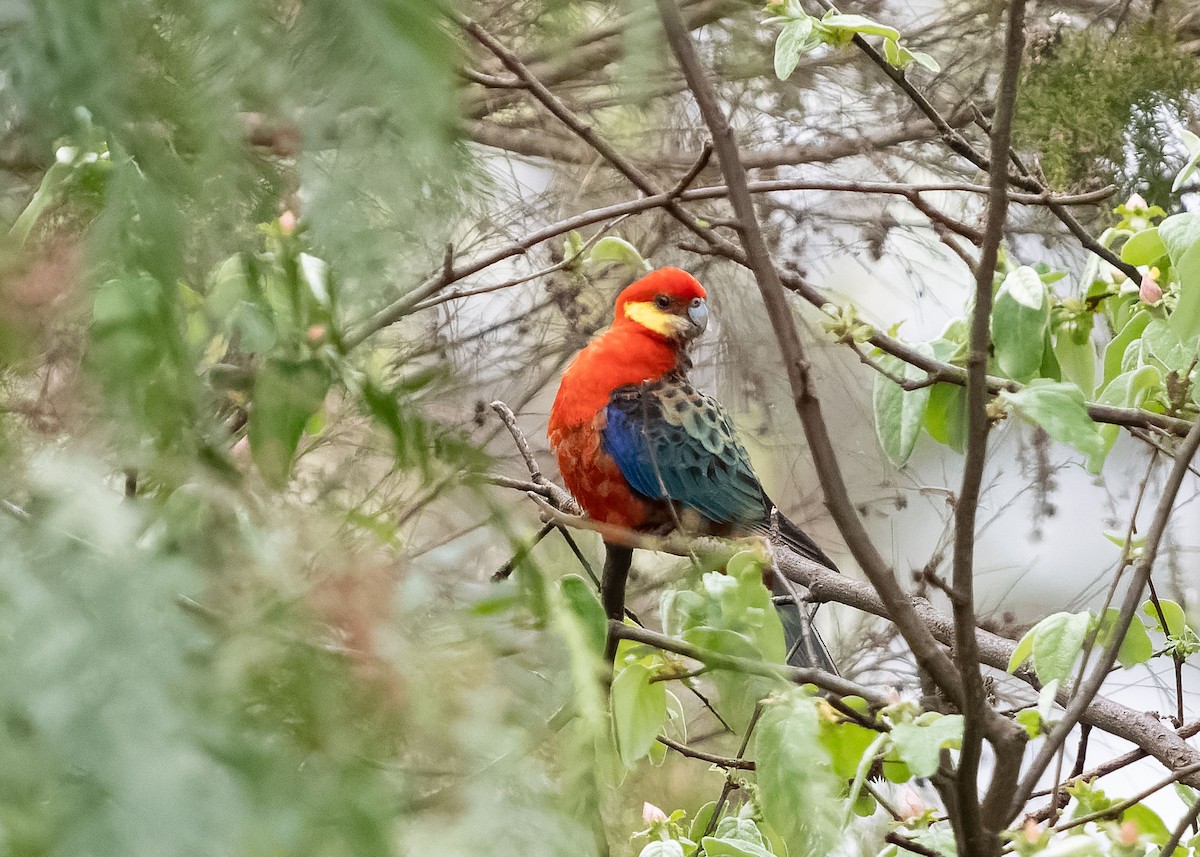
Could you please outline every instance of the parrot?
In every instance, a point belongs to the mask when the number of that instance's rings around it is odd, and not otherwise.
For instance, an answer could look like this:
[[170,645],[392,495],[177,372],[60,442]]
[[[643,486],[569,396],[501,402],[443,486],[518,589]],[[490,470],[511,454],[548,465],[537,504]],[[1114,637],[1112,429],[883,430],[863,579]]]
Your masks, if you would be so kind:
[[[733,537],[755,534],[776,537],[800,555],[836,572],[837,567],[803,530],[779,513],[762,486],[724,408],[717,400],[698,391],[688,381],[690,345],[705,331],[709,316],[706,290],[692,275],[678,268],[666,267],[648,273],[618,294],[613,323],[578,353],[565,369],[548,419],[548,438],[565,485],[591,519],[644,533],[665,533],[678,528],[697,534]],[[799,604],[781,601],[776,603],[785,632],[790,665],[815,667],[837,674],[832,656]],[[632,548],[608,541],[601,585],[602,604],[609,619],[623,620],[625,585],[632,559]],[[778,577],[770,573],[770,586],[776,596],[789,594]],[[610,636],[606,657],[612,660],[617,642]]]

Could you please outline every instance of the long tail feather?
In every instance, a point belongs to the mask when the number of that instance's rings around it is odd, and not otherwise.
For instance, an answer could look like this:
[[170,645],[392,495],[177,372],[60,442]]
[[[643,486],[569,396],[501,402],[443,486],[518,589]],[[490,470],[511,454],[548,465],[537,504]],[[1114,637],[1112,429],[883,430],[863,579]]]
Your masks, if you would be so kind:
[[[785,634],[785,641],[788,647],[788,665],[802,667],[815,667],[835,674],[839,673],[830,653],[813,622],[818,607],[790,602],[776,604]],[[834,571],[838,571],[837,566],[800,528],[776,510],[774,516],[768,510],[768,518],[761,530],[769,537],[776,537],[798,554]],[[772,593],[779,596],[792,595],[791,588],[776,573],[771,580]]]

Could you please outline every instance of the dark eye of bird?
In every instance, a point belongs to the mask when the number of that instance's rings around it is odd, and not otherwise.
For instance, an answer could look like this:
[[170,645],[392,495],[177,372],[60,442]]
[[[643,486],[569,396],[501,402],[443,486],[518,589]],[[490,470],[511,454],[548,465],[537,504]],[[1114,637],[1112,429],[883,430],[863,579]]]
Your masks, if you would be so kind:
[[655,301],[656,306],[661,309],[665,309],[669,307],[671,301],[667,295],[661,295],[656,296]]

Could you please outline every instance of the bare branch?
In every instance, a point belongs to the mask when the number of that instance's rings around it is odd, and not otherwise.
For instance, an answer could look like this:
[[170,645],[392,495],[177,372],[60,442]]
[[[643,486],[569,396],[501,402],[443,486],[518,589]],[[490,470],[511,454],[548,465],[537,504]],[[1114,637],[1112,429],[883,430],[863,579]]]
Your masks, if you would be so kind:
[[[1008,211],[1007,162],[1024,39],[1025,0],[1010,0],[1003,66],[991,144],[990,187],[986,225],[976,277],[967,363],[967,438],[962,485],[955,508],[955,529],[952,566],[952,608],[955,620],[955,661],[964,683],[964,735],[956,775],[959,811],[952,820],[961,852],[969,854],[999,854],[1000,844],[997,834],[1005,821],[995,809],[1020,776],[1021,754],[1015,751],[1024,745],[1017,726],[1001,718],[989,707],[980,669],[976,632],[974,585],[975,529],[990,426],[988,415],[987,366],[991,348],[990,330],[994,275]],[[985,730],[997,735],[997,763],[983,808],[978,798],[978,775]]]

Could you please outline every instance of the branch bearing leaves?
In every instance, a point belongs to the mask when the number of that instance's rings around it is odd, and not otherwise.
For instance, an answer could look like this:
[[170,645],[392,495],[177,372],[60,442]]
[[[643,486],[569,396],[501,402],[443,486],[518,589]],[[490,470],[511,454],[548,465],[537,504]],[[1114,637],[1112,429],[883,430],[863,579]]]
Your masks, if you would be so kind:
[[316,359],[296,360],[270,358],[264,362],[255,379],[248,431],[252,457],[264,479],[272,487],[281,488],[287,483],[294,454],[305,425],[322,405],[330,384],[329,372],[323,363]]
[[653,672],[640,662],[626,665],[613,680],[611,692],[611,706],[614,730],[621,759],[628,768],[649,752],[667,716],[666,697],[666,687],[664,682],[649,682]]
[[[1135,619],[1130,626],[1118,649],[1117,659],[1123,668],[1130,668],[1147,661],[1153,656],[1153,646],[1144,624]],[[1114,607],[1106,610],[1099,623],[1096,640],[1097,645],[1104,646],[1110,645],[1120,611]]]
[[961,744],[963,729],[963,719],[961,715],[942,715],[935,712],[927,712],[911,722],[895,723],[891,732],[891,739],[900,756],[910,769],[913,776],[928,777],[936,773],[939,764],[940,752],[943,748],[954,748]]
[[1008,274],[997,293],[991,323],[996,360],[1002,370],[1008,377],[1021,382],[1027,382],[1036,376],[1042,363],[1044,345],[1050,321],[1050,305],[1047,287],[1033,267],[1021,266]]
[[1001,397],[1014,407],[1021,416],[1044,429],[1053,439],[1072,446],[1092,459],[1105,455],[1107,451],[1104,438],[1098,425],[1092,421],[1088,413],[1082,391],[1073,383],[1048,381],[1044,379],[1036,379],[1024,388],[1016,392],[1004,392]]
[[798,689],[766,704],[755,734],[757,775],[765,820],[792,846],[799,845],[798,853],[827,853],[837,832],[840,782],[831,769],[829,756],[821,742],[817,704]]
[[1170,317],[1171,324],[1182,341],[1190,343],[1200,334],[1200,215],[1188,213],[1171,216],[1162,221],[1158,228],[1160,237],[1165,245],[1179,283],[1180,298]]
[[[880,445],[896,467],[903,467],[910,457],[924,422],[933,387],[928,387],[907,391],[880,372],[876,373],[873,383],[873,399],[876,433]],[[907,380],[919,380],[925,376],[925,372],[891,355],[884,355],[877,359],[879,364],[888,371]],[[923,353],[933,358],[933,350],[927,343],[916,347]]]

